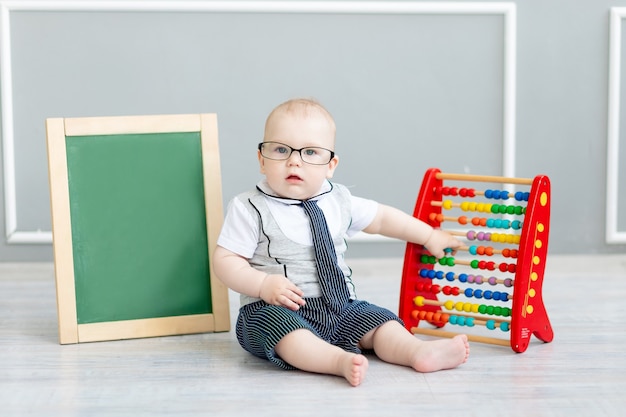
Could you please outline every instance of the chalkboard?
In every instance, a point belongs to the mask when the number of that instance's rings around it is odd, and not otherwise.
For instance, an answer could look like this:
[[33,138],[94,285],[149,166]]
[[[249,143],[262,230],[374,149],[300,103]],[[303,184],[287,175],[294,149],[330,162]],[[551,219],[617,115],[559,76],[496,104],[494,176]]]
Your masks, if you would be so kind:
[[212,276],[210,256],[214,249],[223,216],[216,115],[212,114],[139,116],[46,119],[53,233],[53,241],[60,344],[219,331],[229,331],[230,325],[227,288]]

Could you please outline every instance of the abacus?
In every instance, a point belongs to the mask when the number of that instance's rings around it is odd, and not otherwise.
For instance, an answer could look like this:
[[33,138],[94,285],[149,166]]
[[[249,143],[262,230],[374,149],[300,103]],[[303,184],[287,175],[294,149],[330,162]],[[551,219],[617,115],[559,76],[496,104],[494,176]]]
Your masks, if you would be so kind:
[[[511,347],[517,353],[526,351],[532,334],[545,343],[553,340],[553,333],[542,298],[542,287],[548,244],[550,209],[550,182],[548,176],[540,175],[533,179],[444,173],[432,167],[425,174],[415,207],[413,216],[435,227],[448,231],[466,243],[453,254],[448,250],[443,258],[435,259],[424,246],[412,243],[406,245],[401,286],[399,315],[411,333],[448,337],[463,333],[472,341]],[[496,184],[495,188],[530,187],[529,191],[510,191],[506,189],[487,189],[489,183]],[[483,190],[460,186],[456,183],[484,186]],[[448,325],[464,330],[448,331],[441,329]],[[481,213],[471,218],[472,213]]]

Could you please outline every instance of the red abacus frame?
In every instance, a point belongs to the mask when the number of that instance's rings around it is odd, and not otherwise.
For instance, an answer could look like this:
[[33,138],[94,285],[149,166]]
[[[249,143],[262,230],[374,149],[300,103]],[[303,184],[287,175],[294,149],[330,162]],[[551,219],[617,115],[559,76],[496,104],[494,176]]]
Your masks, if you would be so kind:
[[[463,226],[468,223],[466,216],[452,217],[442,215],[442,209],[453,209],[481,211],[495,214],[499,225],[502,217],[513,216],[524,220],[504,220],[506,227],[514,224],[517,234],[483,233],[487,226],[486,219],[474,218],[470,223],[481,230],[448,230],[469,240],[479,237],[498,247],[508,244],[518,245],[517,249],[494,249],[490,247],[463,246],[457,253],[468,252],[481,258],[495,253],[512,258],[515,263],[500,263],[475,259],[470,261],[448,257],[436,261],[422,245],[411,243],[406,245],[401,286],[399,315],[411,333],[450,337],[463,333],[472,341],[508,346],[520,354],[527,349],[532,334],[545,343],[553,340],[553,333],[543,301],[542,290],[548,244],[550,213],[550,182],[548,176],[540,175],[533,179],[442,173],[438,168],[431,168],[425,174],[415,207],[413,216],[437,228],[447,221],[456,221]],[[450,200],[443,201],[444,194],[467,199],[491,195],[493,190],[477,191],[471,188],[444,187],[444,181],[459,182],[508,184],[530,186],[530,191],[522,194],[527,203],[525,207],[494,204],[488,202],[454,203]],[[505,303],[511,303],[511,307],[504,307],[455,301],[451,299],[440,301],[438,296],[468,297],[493,297],[493,293]],[[500,329],[509,334],[508,338],[485,336],[466,331],[476,325],[483,325],[492,330]],[[471,290],[472,286],[483,282],[512,288],[514,292]],[[464,291],[454,287],[437,285],[436,280],[459,281],[467,285]],[[486,278],[472,273],[478,268],[490,270],[503,276]],[[465,326],[461,332],[443,331],[443,327],[452,323]],[[508,191],[495,191],[496,198],[508,199]],[[444,269],[435,271],[435,265]],[[419,327],[421,322],[426,322],[426,326]],[[493,224],[493,218],[488,221]]]

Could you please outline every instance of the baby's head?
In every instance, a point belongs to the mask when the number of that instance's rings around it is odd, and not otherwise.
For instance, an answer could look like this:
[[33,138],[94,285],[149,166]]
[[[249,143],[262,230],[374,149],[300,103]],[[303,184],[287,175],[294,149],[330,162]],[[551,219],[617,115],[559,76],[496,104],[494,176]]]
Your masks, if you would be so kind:
[[300,120],[315,119],[319,120],[320,122],[325,121],[326,127],[322,122],[320,128],[327,128],[332,134],[332,144],[325,144],[329,149],[334,150],[334,145],[336,128],[334,120],[329,111],[320,103],[314,99],[306,98],[296,98],[287,101],[275,107],[268,117],[265,124],[264,141],[273,141],[278,139],[274,137],[274,128],[285,118],[290,118],[296,121]]
[[331,178],[338,163],[338,158],[334,154],[335,136],[336,128],[332,115],[319,103],[312,99],[299,99],[290,100],[279,105],[271,112],[266,121],[263,144],[259,148],[258,154],[261,171],[266,177],[270,186],[278,195],[289,198],[304,200],[314,196],[319,192],[325,180]]

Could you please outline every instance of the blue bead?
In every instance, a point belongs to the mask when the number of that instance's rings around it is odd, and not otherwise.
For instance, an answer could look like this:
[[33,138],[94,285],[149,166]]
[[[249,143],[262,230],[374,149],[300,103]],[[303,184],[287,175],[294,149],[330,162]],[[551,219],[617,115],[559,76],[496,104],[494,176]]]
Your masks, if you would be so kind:
[[482,298],[483,294],[483,291],[479,289],[476,289],[473,293],[474,297],[479,299]]
[[461,274],[459,274],[458,278],[460,282],[464,282],[463,283],[467,282],[467,276],[468,278],[467,274],[463,273]]
[[484,291],[483,295],[485,299],[491,299],[493,294],[492,291],[488,290]]
[[470,288],[466,288],[464,292],[464,295],[469,298],[471,298],[473,295],[473,290]]
[[448,272],[447,274],[446,272],[445,278],[449,281],[453,281],[455,280],[455,276],[454,272]]

